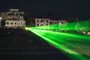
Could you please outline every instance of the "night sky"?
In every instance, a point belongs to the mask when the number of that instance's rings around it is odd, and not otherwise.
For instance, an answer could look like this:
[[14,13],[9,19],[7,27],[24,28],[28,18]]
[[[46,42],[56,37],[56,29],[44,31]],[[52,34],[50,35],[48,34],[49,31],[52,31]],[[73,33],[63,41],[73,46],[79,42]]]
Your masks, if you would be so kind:
[[10,8],[19,8],[20,10],[25,12],[26,14],[26,16],[49,16],[47,15],[54,17],[74,17],[87,18],[85,19],[89,18],[90,20],[90,0],[0,0],[0,12],[5,11],[6,9],[6,11]]

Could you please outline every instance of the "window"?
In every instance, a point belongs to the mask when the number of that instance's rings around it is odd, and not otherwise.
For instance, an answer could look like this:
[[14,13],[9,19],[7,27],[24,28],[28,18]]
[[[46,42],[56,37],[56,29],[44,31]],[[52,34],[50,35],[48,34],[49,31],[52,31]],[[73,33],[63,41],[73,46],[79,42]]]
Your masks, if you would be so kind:
[[41,20],[41,22],[44,22],[44,20]]
[[40,25],[43,26],[43,24]]
[[45,21],[48,22],[48,20]]
[[35,20],[38,22],[39,22],[39,20]]
[[12,22],[11,25],[13,24]]
[[16,26],[16,23],[15,24]]
[[39,26],[39,24],[36,25]]
[[6,22],[6,24],[9,24],[9,22]]

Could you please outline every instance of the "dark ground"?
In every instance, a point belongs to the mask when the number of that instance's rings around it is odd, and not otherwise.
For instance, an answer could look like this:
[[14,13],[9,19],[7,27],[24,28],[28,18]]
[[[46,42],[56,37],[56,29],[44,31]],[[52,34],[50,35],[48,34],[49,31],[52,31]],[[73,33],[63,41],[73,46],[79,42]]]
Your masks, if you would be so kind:
[[0,29],[0,60],[70,60],[68,56],[64,53],[58,50],[52,46],[50,45],[49,44],[39,37],[38,37],[29,31],[27,31],[19,29],[13,29],[9,28],[11,29],[7,29],[3,28],[5,29]]

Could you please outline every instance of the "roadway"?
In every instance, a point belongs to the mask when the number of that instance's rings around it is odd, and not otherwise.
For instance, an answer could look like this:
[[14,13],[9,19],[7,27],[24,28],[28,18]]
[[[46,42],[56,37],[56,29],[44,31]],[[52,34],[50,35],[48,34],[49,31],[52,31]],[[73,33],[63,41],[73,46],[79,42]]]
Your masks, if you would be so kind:
[[29,31],[27,31],[19,29],[0,29],[0,60],[61,60],[59,59],[64,60],[70,60],[70,58],[63,52],[57,49],[51,45],[49,44],[41,38]]

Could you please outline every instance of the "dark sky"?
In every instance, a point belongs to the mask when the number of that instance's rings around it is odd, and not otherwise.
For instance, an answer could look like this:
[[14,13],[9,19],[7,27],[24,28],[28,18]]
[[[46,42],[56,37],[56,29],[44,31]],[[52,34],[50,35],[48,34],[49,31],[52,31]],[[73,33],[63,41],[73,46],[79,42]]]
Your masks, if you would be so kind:
[[61,17],[76,17],[85,18],[83,17],[88,18],[90,18],[90,0],[0,0],[0,11],[4,11],[9,9],[10,8],[18,8],[22,10],[23,11],[25,11],[26,15],[29,16],[45,16],[50,15],[56,17],[54,16]]

